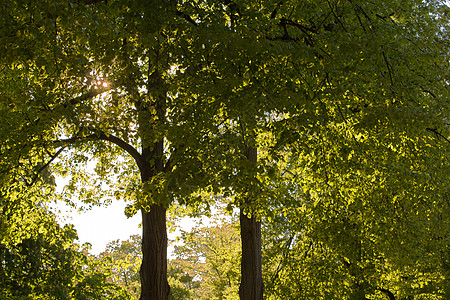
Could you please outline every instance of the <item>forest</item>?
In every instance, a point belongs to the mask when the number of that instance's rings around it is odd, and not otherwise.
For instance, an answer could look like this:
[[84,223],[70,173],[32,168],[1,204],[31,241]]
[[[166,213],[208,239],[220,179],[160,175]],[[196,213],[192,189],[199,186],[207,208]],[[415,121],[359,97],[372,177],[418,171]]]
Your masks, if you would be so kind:
[[[389,300],[450,299],[450,182],[449,55],[450,6],[442,0],[0,0],[0,300],[58,299],[124,299],[155,300],[182,299],[238,299],[242,300],[311,299]],[[64,203],[82,211],[114,201],[127,201],[124,214],[142,216],[142,234],[111,242],[98,256],[89,252],[89,245],[80,245],[75,226],[60,224],[51,204]],[[182,231],[176,241],[168,241],[168,231],[184,216],[200,220],[191,230]],[[169,242],[175,245],[175,251],[168,257]]]

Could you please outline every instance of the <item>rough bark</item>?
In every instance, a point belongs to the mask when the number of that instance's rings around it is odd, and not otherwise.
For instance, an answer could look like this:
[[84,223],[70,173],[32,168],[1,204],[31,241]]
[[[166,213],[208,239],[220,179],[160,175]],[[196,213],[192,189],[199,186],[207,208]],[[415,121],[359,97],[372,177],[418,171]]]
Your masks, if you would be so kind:
[[148,212],[142,209],[142,226],[143,230],[142,245],[143,260],[140,271],[141,281],[141,293],[140,300],[164,300],[169,299],[170,289],[167,279],[167,244],[166,221],[166,208],[153,204]]
[[[262,276],[261,233],[261,223],[256,219],[255,214],[251,214],[249,217],[243,213],[241,208],[240,217],[241,236],[242,246],[241,273],[241,281],[239,291],[240,300],[262,300],[264,288]],[[257,163],[257,149],[249,147],[246,152],[247,159],[253,163]],[[247,195],[245,206],[247,207],[251,207],[252,197]],[[247,193],[250,195],[253,193]]]
[[367,283],[365,278],[363,269],[361,268],[360,264],[362,260],[362,246],[361,241],[356,237],[359,235],[355,235],[352,242],[352,252],[349,253],[351,258],[351,262],[347,265],[349,269],[349,273],[353,276],[352,291],[350,295],[349,294],[349,299],[353,300],[365,300],[369,299],[365,297],[366,293]]
[[[144,209],[141,210],[142,216],[142,226],[143,230],[142,243],[142,250],[143,258],[140,271],[141,283],[141,293],[140,300],[169,300],[170,288],[167,279],[167,249],[166,210],[163,206],[157,205],[151,205],[149,212]],[[163,142],[161,141],[154,144],[152,151],[148,148],[143,150],[144,158],[146,162],[154,161],[154,165],[147,163],[146,167],[141,172],[141,178],[143,182],[150,180],[156,174],[163,171],[162,157],[163,147]]]
[[263,285],[261,263],[261,223],[257,221],[253,216],[249,218],[241,212],[240,215],[241,237],[242,243],[241,277],[241,282],[239,290],[239,295],[241,300],[263,300]]

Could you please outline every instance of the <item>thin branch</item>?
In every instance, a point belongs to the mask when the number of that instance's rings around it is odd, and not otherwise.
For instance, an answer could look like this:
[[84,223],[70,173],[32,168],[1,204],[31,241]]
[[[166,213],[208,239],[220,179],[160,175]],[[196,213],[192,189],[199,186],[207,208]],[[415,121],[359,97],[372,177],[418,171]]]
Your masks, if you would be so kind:
[[29,187],[33,185],[38,180],[40,173],[52,163],[66,147],[64,146],[63,145],[53,156],[52,154],[50,160],[37,170],[37,171],[31,182],[29,184],[25,179],[25,185]]
[[423,92],[428,94],[432,96],[433,98],[437,99],[437,97],[434,93],[429,90],[428,90],[421,86],[419,86],[422,90]]
[[436,130],[438,129],[428,128],[429,127],[425,128],[427,130],[432,132],[437,136],[442,138],[449,143],[450,143],[450,140],[443,135],[439,132]]
[[86,100],[91,99],[97,96],[116,88],[117,87],[121,85],[121,83],[119,82],[115,82],[113,83],[109,83],[108,87],[107,88],[101,87],[94,88],[83,94],[79,96],[73,98],[69,100],[65,103],[63,105],[66,109],[70,103],[70,105],[75,105]]
[[[352,0],[348,0],[352,5],[359,9],[364,16],[369,22],[370,23],[372,24],[372,19],[370,17],[360,5],[355,4]],[[358,18],[359,20],[359,17]]]
[[282,6],[284,1],[283,0],[279,2],[276,6],[276,7],[272,12],[270,16],[271,19],[275,19],[278,12],[278,9]]
[[83,3],[86,5],[96,4],[101,2],[105,2],[103,3],[107,4],[107,0],[79,0],[78,3],[82,2]]
[[273,284],[275,284],[275,280],[278,278],[279,274],[283,268],[283,263],[286,259],[289,253],[289,249],[293,240],[295,233],[292,233],[289,237],[287,241],[285,242],[284,249],[286,249],[281,257],[277,267],[270,281]]
[[191,16],[185,12],[184,12],[177,10],[176,13],[177,16],[181,17],[187,21],[195,26],[199,25],[194,21],[196,20],[193,20]]
[[105,91],[96,89],[98,90],[93,89],[95,90],[91,90],[77,97],[75,97],[71,99],[62,105],[66,108],[70,105],[75,105],[86,100],[91,99],[99,95]]
[[[296,27],[309,36],[309,34],[312,33],[316,33],[319,31],[314,27],[307,27],[299,23],[289,19],[283,18],[282,17],[280,25],[281,24],[289,25],[295,27]],[[308,33],[309,31],[310,33]]]
[[184,149],[186,145],[182,144],[178,146],[180,147],[175,148],[175,149],[170,155],[166,163],[163,168],[163,172],[167,173],[173,170],[173,166],[175,159],[176,154],[181,150],[179,149]]
[[336,13],[333,8],[332,5],[329,0],[327,0],[328,5],[337,22],[338,22],[344,31],[345,32],[347,32],[347,30],[337,14]]
[[385,52],[384,51],[383,49],[382,53],[384,60],[386,64],[388,70],[389,76],[391,83],[392,87],[394,85],[393,80],[392,73],[393,73],[387,57]]
[[357,11],[355,9],[355,13],[360,24],[364,32],[366,33],[367,31],[363,23],[362,22],[362,21]]

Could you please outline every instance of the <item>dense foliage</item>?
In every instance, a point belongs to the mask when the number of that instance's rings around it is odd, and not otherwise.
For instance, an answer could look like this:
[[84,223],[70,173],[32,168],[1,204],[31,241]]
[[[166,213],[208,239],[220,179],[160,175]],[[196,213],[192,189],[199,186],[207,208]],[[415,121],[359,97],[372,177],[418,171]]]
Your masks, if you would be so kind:
[[173,255],[176,257],[170,261],[170,266],[192,280],[187,284],[183,285],[190,293],[189,299],[202,299],[227,300],[239,299],[238,293],[240,276],[239,262],[241,254],[239,238],[238,223],[222,220],[222,222],[205,226],[194,227],[190,232],[182,232],[180,239],[181,245],[176,245]]
[[[0,181],[3,199],[14,199],[28,209],[39,206],[39,200],[24,197],[42,181],[49,182],[52,172],[70,178],[61,198],[78,198],[90,206],[119,197],[131,201],[126,214],[141,212],[143,219],[141,299],[168,299],[166,209],[179,203],[195,210],[210,206],[220,195],[231,207],[239,207],[242,248],[240,298],[262,298],[261,249],[260,225],[263,220],[266,292],[274,297],[321,298],[446,297],[449,293],[448,281],[449,263],[449,175],[448,26],[449,9],[444,1],[428,0],[367,1],[363,0],[254,0],[169,0],[121,0],[39,1],[23,0],[0,2]],[[6,246],[4,253],[20,253],[29,248],[61,250],[37,231]],[[20,283],[31,294],[39,285],[35,281]],[[71,233],[68,227],[55,236]],[[87,166],[94,165],[94,174],[89,174]],[[119,276],[111,280],[124,285]],[[55,258],[40,266],[55,264]],[[135,294],[135,287],[124,286]]]
[[75,229],[71,226],[67,225],[61,228],[56,221],[56,216],[46,208],[46,201],[41,189],[20,189],[15,186],[15,191],[11,193],[9,197],[0,197],[0,299],[65,299],[129,299],[129,295],[118,285],[109,283],[107,278],[111,271],[105,268],[101,263],[91,260],[87,255],[88,248],[81,247],[74,242],[78,239]]
[[[284,205],[277,208],[273,206],[270,214],[270,220],[263,221],[263,260],[265,295],[266,299],[361,299],[351,297],[357,275],[364,288],[366,299],[446,299],[449,290],[448,279],[448,243],[441,237],[438,241],[424,240],[430,236],[426,233],[404,229],[403,224],[409,220],[398,216],[396,222],[391,222],[389,231],[396,237],[384,240],[369,230],[367,236],[359,235],[360,241],[358,246],[355,241],[357,226],[347,223],[339,224],[336,216],[335,228],[343,228],[339,232],[329,226],[326,230],[335,230],[327,234],[315,227],[324,225],[324,221],[313,220],[305,214],[299,214],[294,207],[289,207],[289,201],[300,201],[293,192],[290,196],[283,200]],[[240,247],[237,216],[223,218],[227,213],[221,209],[210,221],[207,226],[200,222],[189,231],[183,231],[175,243],[175,248],[169,263],[168,273],[171,286],[173,299],[238,299]],[[135,286],[138,282],[136,264],[136,257],[140,257],[138,236],[133,236],[127,241],[116,241],[107,247],[108,251],[99,255],[111,257],[110,267],[115,270],[112,278],[123,278],[116,281],[122,286]],[[356,258],[352,256],[356,251],[361,251],[361,256]],[[352,259],[360,259],[356,268]],[[408,243],[413,243],[410,249]]]
[[103,267],[110,271],[111,275],[108,277],[108,281],[122,287],[124,289],[128,292],[132,299],[138,299],[140,294],[139,269],[142,260],[141,243],[141,237],[138,235],[133,235],[126,241],[117,240],[110,242],[106,247],[105,251],[96,256],[96,260],[102,261],[104,263]]

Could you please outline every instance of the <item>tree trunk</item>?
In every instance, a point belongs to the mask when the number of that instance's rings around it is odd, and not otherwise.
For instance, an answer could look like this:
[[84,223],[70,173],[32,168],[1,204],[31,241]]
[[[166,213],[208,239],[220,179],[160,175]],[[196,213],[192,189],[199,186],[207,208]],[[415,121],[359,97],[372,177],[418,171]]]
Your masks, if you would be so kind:
[[[170,288],[167,279],[167,247],[168,243],[167,239],[166,222],[166,208],[160,205],[152,204],[148,212],[145,208],[141,209],[142,217],[142,227],[143,231],[142,240],[142,262],[140,271],[141,285],[141,293],[140,300],[169,300]],[[142,181],[145,182],[151,179],[153,175],[162,172],[162,155],[163,141],[155,143],[152,151],[143,150],[145,161],[149,161],[152,156],[154,163],[154,168],[151,168],[149,163],[141,172]]]
[[163,206],[152,205],[149,212],[142,209],[142,225],[143,229],[142,246],[143,259],[140,271],[141,283],[141,293],[140,300],[169,300],[170,288],[167,279],[167,243],[166,220],[166,210]]
[[[143,231],[142,240],[142,262],[140,271],[141,285],[141,293],[140,300],[169,300],[170,288],[167,279],[167,247],[168,243],[167,239],[166,222],[166,209],[164,206],[153,204],[148,211],[143,208],[141,209],[142,217],[142,227]],[[154,176],[163,171],[163,163],[162,159],[163,151],[163,141],[155,142],[153,147],[145,147],[142,152],[144,162],[144,166],[141,170],[141,178],[142,182],[147,182]]]
[[253,215],[249,218],[241,212],[240,217],[241,236],[242,246],[241,275],[241,282],[239,290],[239,295],[241,300],[262,300],[264,287],[262,278],[261,257],[261,223],[257,221]]
[[[141,209],[143,234],[142,239],[142,253],[143,257],[140,271],[141,283],[141,293],[140,300],[168,300],[170,296],[170,288],[167,279],[167,251],[166,208],[160,205],[154,204],[150,206],[150,210]],[[142,132],[154,130],[154,123],[164,124],[165,111],[164,107],[166,96],[162,79],[158,71],[154,71],[149,78],[147,87],[150,101],[150,106],[147,107],[145,103],[138,103],[139,117],[139,122]],[[148,182],[154,176],[164,171],[163,159],[164,145],[163,138],[152,145],[147,145],[144,136],[142,148],[141,178],[143,183]],[[154,108],[157,113],[157,120],[150,112],[150,107]]]
[[[241,208],[240,217],[241,236],[242,248],[241,271],[241,281],[239,291],[240,300],[262,300],[264,287],[263,283],[262,274],[261,235],[261,223],[256,219],[255,214],[251,214],[250,218],[245,215]],[[257,163],[257,149],[255,148],[249,147],[246,152],[247,159],[253,163]],[[245,205],[251,208],[252,196],[247,196]],[[253,195],[250,191],[249,195]]]

